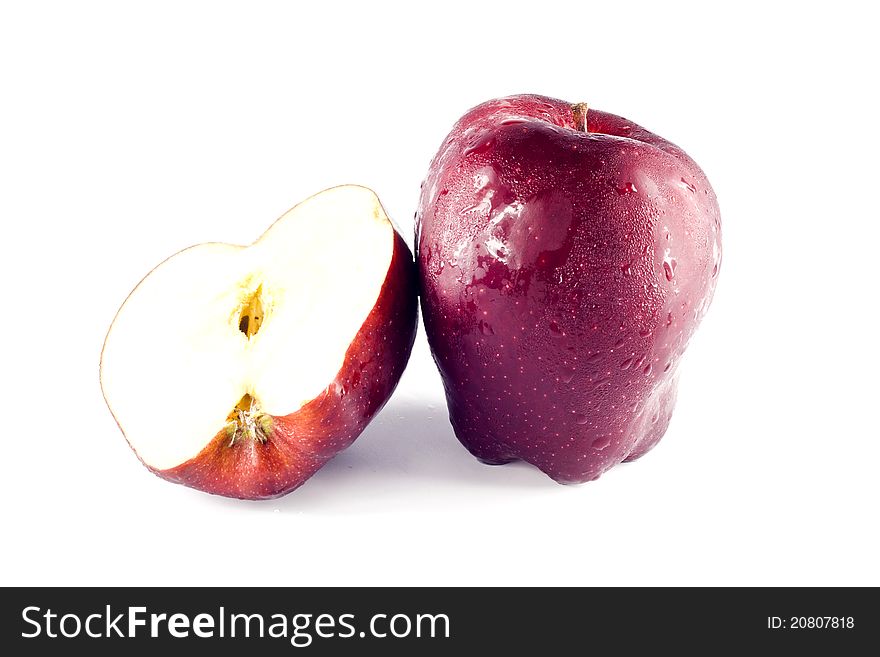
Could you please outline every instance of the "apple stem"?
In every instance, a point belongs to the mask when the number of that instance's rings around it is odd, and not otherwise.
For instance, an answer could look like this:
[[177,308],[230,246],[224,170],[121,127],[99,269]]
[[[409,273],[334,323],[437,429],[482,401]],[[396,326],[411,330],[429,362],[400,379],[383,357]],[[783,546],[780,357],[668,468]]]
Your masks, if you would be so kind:
[[589,133],[587,122],[588,103],[576,103],[571,106],[575,128],[579,131]]

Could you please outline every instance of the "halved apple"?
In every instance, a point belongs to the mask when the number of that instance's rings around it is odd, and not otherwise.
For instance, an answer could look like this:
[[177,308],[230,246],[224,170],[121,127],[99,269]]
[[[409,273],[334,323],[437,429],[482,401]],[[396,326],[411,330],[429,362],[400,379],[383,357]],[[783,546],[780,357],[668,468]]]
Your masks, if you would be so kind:
[[143,279],[120,308],[108,332],[101,357],[101,383],[106,402],[133,450],[147,467],[162,478],[215,494],[248,499],[278,497],[298,487],[339,451],[350,445],[390,397],[407,363],[415,335],[417,298],[412,255],[371,190],[356,186],[341,186],[319,193],[290,210],[249,247],[211,242],[191,247],[167,259]]

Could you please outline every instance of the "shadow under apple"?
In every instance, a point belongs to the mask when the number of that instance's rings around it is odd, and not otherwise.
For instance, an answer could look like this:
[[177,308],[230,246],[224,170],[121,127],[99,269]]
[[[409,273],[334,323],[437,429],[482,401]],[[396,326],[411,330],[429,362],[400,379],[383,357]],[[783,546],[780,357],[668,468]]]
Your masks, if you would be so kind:
[[258,503],[272,509],[337,511],[349,513],[353,511],[386,511],[402,506],[411,506],[412,497],[416,494],[430,506],[431,495],[425,495],[425,489],[434,489],[448,501],[449,494],[469,498],[480,488],[556,489],[560,487],[536,469],[524,463],[515,462],[504,466],[488,466],[477,461],[456,439],[448,419],[445,404],[427,405],[392,399],[352,446],[335,457],[299,489],[278,500]]

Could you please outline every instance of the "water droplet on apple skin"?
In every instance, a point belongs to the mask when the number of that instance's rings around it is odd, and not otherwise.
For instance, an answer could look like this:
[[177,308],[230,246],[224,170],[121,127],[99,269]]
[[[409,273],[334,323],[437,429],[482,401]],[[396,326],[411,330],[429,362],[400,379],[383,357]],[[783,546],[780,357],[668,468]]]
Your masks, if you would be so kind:
[[492,148],[495,143],[495,137],[494,132],[490,130],[486,130],[475,136],[468,144],[462,152],[463,157],[467,157],[475,155],[480,155],[486,153]]
[[677,260],[671,256],[667,248],[662,265],[663,267],[665,278],[670,282],[674,281],[677,265]]
[[611,445],[612,439],[611,435],[603,435],[605,436],[600,436],[595,439],[594,440],[591,445],[592,449],[598,451],[602,451]]
[[598,380],[594,382],[590,390],[592,392],[596,392],[601,390],[609,386],[611,382],[611,377],[607,377]]
[[616,191],[618,195],[622,196],[638,192],[638,190],[634,183],[630,182],[626,182],[621,184],[616,183],[612,181],[609,181],[609,185]]

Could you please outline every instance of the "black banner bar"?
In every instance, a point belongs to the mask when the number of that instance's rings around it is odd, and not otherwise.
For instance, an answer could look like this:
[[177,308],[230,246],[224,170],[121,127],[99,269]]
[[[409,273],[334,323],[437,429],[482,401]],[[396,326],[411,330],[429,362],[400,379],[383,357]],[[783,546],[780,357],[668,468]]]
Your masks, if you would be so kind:
[[795,649],[852,655],[857,647],[877,646],[879,607],[876,589],[809,588],[791,589],[630,588],[626,589],[474,588],[240,588],[8,588],[2,590],[0,646],[5,654],[64,654],[73,649],[88,650],[90,655],[116,655],[130,647],[160,648],[163,655],[191,654],[193,649],[230,650],[254,649],[258,655],[296,654],[335,655],[377,650],[389,655],[447,655],[460,649],[488,647],[493,653],[542,654],[557,650],[587,652],[598,647],[675,650],[675,654],[714,654],[719,649]]

